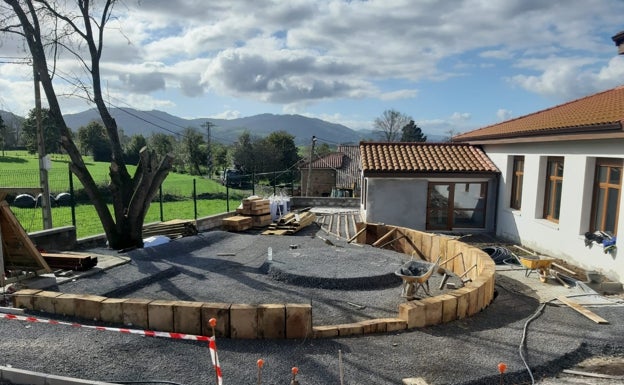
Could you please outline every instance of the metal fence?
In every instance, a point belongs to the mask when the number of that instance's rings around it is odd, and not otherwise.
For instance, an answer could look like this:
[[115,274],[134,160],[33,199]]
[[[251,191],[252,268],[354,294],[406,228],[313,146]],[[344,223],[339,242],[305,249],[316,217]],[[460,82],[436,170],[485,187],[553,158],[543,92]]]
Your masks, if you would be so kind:
[[[246,176],[252,182],[235,186],[224,185],[216,190],[204,191],[197,186],[198,178],[162,187],[146,214],[145,223],[175,219],[195,219],[224,212],[235,211],[243,198],[253,195],[265,196],[276,195],[292,195],[297,192],[295,180],[279,184],[274,176],[278,172]],[[48,174],[53,228],[74,225],[79,238],[103,233],[103,229],[94,207],[69,169],[53,168]],[[43,211],[41,207],[41,198],[25,192],[9,195],[7,200],[14,214],[27,233],[43,229]],[[39,187],[39,170],[26,171],[0,170],[0,187],[18,187],[27,190]],[[109,181],[100,181],[101,188],[105,189]]]

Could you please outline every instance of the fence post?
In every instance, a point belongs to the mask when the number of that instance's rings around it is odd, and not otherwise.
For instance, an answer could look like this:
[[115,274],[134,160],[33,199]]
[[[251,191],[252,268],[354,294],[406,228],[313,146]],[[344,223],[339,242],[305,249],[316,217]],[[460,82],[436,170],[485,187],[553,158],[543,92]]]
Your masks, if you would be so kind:
[[255,168],[254,171],[252,173],[252,195],[255,195]]
[[196,180],[194,177],[193,182],[193,194],[194,212],[194,220],[197,220],[197,203],[196,184]]
[[75,204],[74,194],[73,175],[70,166],[68,165],[69,186],[70,194],[70,200],[71,216],[72,224],[76,229],[76,225]]
[[160,217],[160,221],[162,222],[164,221],[163,204],[163,198],[162,187],[162,183],[159,187],[159,201]]
[[273,194],[275,197],[276,193],[276,187],[277,183],[276,176],[276,172],[274,169],[273,174],[273,190],[274,190]]
[[229,196],[229,186],[227,182],[226,183],[226,212],[230,213]]

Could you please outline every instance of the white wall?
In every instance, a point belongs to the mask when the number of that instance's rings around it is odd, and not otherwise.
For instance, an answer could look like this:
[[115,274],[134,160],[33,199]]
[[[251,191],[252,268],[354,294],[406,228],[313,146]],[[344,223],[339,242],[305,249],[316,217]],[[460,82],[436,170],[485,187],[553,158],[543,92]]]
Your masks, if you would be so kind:
[[[624,256],[619,256],[618,252],[605,254],[602,246],[594,244],[591,248],[585,246],[584,234],[589,230],[594,177],[595,159],[600,157],[607,158],[624,158],[624,140],[538,143],[507,145],[488,145],[484,147],[486,153],[502,172],[499,195],[497,234],[548,255],[561,258],[586,269],[600,271],[612,280],[624,282]],[[564,156],[564,171],[562,189],[561,213],[558,224],[542,218],[546,170],[545,170],[547,156]],[[510,209],[510,197],[513,155],[524,155],[525,159],[521,210]],[[624,238],[624,204],[620,204],[617,234]],[[623,242],[619,239],[616,246],[624,254]]]
[[404,178],[368,178],[366,183],[367,189],[365,198],[366,200],[364,215],[365,221],[371,223],[384,223],[390,225],[401,226],[419,230],[425,229],[426,219],[427,191],[428,182],[425,180],[420,180]]
[[486,217],[486,229],[467,229],[467,231],[493,231],[494,227],[496,196],[496,183],[495,179],[465,177],[461,178],[434,178],[428,179],[406,178],[365,178],[363,185],[361,211],[363,219],[369,223],[381,223],[405,227],[422,231],[426,230],[426,217],[428,182],[488,182]]

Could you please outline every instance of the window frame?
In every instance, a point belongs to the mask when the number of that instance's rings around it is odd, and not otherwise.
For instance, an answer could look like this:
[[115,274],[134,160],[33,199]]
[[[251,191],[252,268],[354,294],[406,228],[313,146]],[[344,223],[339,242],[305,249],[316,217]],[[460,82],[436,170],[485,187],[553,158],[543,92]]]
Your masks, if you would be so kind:
[[[487,207],[489,182],[485,181],[479,182],[468,181],[470,182],[460,181],[462,182],[429,182],[427,190],[426,226],[426,230],[443,230],[450,231],[454,228],[486,228],[487,223]],[[435,187],[440,185],[448,187],[448,200],[446,217],[447,221],[445,226],[438,226],[434,225],[430,222],[431,202],[432,196],[431,192]],[[485,203],[482,208],[465,209],[455,208],[455,190],[457,185],[461,185],[465,185],[464,189],[468,189],[469,185],[476,184],[480,185],[480,196],[484,199]],[[460,212],[481,212],[483,216],[483,226],[455,226],[455,211]]]
[[512,162],[513,162],[512,175],[512,181],[510,203],[510,208],[517,210],[521,210],[522,201],[522,197],[524,169],[525,157],[523,156],[514,156]]
[[561,189],[563,185],[563,176],[554,175],[550,174],[552,169],[551,165],[555,165],[554,169],[557,170],[557,164],[561,163],[562,170],[564,170],[564,157],[554,156],[547,158],[546,167],[546,172],[544,198],[543,218],[554,223],[559,223],[559,218],[554,216],[555,211],[560,211],[561,201],[557,208],[557,187],[557,183],[561,181]]
[[[616,210],[616,215],[614,224],[613,235],[617,235],[617,228],[618,224],[621,198],[622,188],[622,172],[624,172],[624,159],[618,158],[597,158],[596,161],[593,186],[590,231],[607,231],[604,226],[605,226],[609,190],[614,189],[618,190],[618,197],[615,210]],[[614,184],[609,181],[612,168],[620,168],[620,177],[619,184]],[[608,167],[607,173],[606,182],[600,182],[600,167]],[[602,208],[598,208],[599,195],[602,189],[604,189],[603,206]],[[601,210],[602,223],[599,226],[596,222],[597,218],[596,214],[599,209]]]

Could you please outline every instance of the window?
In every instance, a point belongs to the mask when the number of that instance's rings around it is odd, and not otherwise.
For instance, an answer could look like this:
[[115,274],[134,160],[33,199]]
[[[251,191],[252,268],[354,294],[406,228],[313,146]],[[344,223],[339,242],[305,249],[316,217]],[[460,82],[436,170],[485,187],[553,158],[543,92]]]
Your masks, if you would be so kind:
[[592,213],[591,232],[599,230],[616,235],[619,208],[620,194],[622,183],[622,167],[623,163],[622,159],[608,159],[600,158],[596,160],[596,166],[592,207]]
[[488,184],[484,182],[478,183],[465,183],[430,183],[428,188],[427,225],[427,229],[450,230],[453,228],[481,228],[485,227],[485,210],[487,190]]
[[558,223],[559,221],[561,200],[564,164],[564,159],[561,157],[549,157],[547,161],[547,170],[545,194],[544,213],[544,219]]
[[512,179],[511,196],[510,207],[517,210],[521,210],[522,188],[523,181],[524,163],[524,156],[514,156],[513,161],[513,170]]

